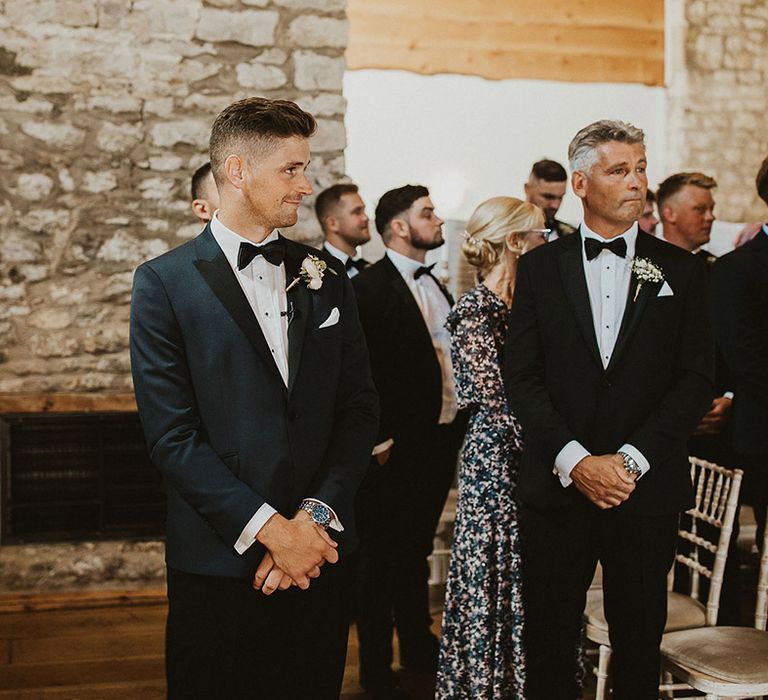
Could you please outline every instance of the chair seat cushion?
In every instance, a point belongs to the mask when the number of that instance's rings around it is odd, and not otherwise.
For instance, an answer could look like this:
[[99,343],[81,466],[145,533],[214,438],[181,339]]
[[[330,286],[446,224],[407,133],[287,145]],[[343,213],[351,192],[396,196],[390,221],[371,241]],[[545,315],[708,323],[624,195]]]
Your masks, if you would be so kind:
[[[672,631],[703,627],[706,623],[706,608],[701,603],[687,596],[671,591],[668,595],[668,613],[665,631]],[[587,596],[587,603],[585,609],[585,616],[589,624],[598,629],[608,632],[608,625],[604,615],[602,591],[590,590]]]
[[663,637],[661,648],[662,654],[673,662],[692,670],[704,673],[722,680],[737,683],[768,683],[768,632],[746,627],[708,627],[667,633]]

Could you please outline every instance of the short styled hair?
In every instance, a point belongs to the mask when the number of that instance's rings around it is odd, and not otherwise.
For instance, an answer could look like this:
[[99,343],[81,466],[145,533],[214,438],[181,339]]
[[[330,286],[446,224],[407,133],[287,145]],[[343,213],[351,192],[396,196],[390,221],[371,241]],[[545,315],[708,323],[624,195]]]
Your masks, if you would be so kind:
[[375,211],[375,225],[386,245],[391,236],[390,225],[393,219],[409,210],[416,200],[430,195],[426,187],[419,185],[406,185],[399,188],[388,191],[380,198]]
[[211,162],[206,162],[197,169],[194,173],[191,180],[191,199],[194,200],[203,198],[204,192],[204,182],[206,178],[211,171]]
[[315,203],[315,212],[321,227],[325,233],[325,226],[324,221],[332,212],[335,207],[341,202],[341,198],[347,194],[354,194],[358,193],[359,189],[357,185],[349,183],[337,183],[322,191],[317,197]]
[[614,141],[630,144],[644,144],[644,131],[628,123],[617,120],[600,120],[583,128],[577,133],[569,144],[568,153],[570,167],[572,171],[589,172],[597,160],[596,148],[602,144]]
[[258,97],[249,97],[229,105],[217,116],[212,126],[209,145],[212,171],[218,186],[224,181],[224,162],[234,149],[250,149],[251,153],[256,149],[269,149],[276,140],[296,137],[310,138],[316,131],[317,125],[313,116],[300,108],[296,103],[286,100],[275,100]]
[[659,212],[660,214],[666,202],[686,186],[690,185],[710,190],[718,186],[716,181],[711,177],[699,172],[684,172],[674,174],[668,177],[658,186],[656,194]]
[[763,160],[756,177],[756,186],[759,197],[768,205],[768,156]]
[[646,192],[646,201],[649,202],[654,203],[658,200],[654,192],[651,188],[648,188]]
[[533,164],[530,177],[548,182],[562,182],[567,181],[567,173],[564,167],[559,163],[555,161],[547,159],[543,159]]

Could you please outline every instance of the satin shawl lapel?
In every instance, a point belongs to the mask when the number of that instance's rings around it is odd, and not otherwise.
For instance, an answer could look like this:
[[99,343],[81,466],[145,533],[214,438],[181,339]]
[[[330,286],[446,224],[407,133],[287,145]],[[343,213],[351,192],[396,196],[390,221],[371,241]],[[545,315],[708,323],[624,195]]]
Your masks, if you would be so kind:
[[402,276],[390,259],[385,255],[384,263],[389,276],[391,285],[403,303],[408,315],[411,317],[414,329],[423,336],[422,341],[432,347],[432,339],[421,311],[416,300]]
[[[299,370],[304,342],[311,309],[311,294],[319,293],[310,291],[304,281],[300,280],[287,294],[288,307],[293,309],[288,328],[288,373],[289,377],[288,388],[289,396],[293,389]],[[285,260],[286,280],[288,286],[298,277],[301,264],[306,256],[306,250],[289,240],[286,240],[286,256]]]
[[[638,281],[634,273],[632,273],[624,312],[616,343],[607,368],[605,372],[610,372],[626,350],[634,333],[637,329],[640,320],[649,300],[658,293],[663,283],[653,283],[647,282],[643,283],[635,300]],[[649,248],[646,244],[646,233],[638,232],[636,247],[636,257],[641,257],[653,260]]]
[[210,226],[207,226],[196,240],[195,245],[199,257],[193,262],[203,278],[262,358],[267,366],[283,385],[282,377],[273,358],[261,328],[245,295],[226,257],[210,231]]
[[602,368],[592,315],[590,300],[584,268],[581,249],[583,239],[580,232],[576,235],[571,235],[563,239],[562,246],[567,249],[558,257],[561,277],[570,303],[572,307],[579,327],[586,343],[594,359]]

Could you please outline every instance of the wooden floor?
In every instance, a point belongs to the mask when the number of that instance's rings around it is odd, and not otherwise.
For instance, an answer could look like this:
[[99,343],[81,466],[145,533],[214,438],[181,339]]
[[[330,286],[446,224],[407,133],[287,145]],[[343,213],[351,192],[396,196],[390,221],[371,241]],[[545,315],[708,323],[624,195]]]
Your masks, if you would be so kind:
[[[150,700],[165,698],[163,658],[163,639],[166,608],[163,590],[153,590],[140,593],[106,593],[48,596],[6,596],[0,599],[0,700],[12,698],[19,700]],[[342,700],[362,700],[367,697],[357,683],[357,636],[353,625],[350,635]],[[401,682],[417,700],[434,699],[434,686],[432,677],[397,672]],[[435,621],[435,630],[439,632],[439,616]]]

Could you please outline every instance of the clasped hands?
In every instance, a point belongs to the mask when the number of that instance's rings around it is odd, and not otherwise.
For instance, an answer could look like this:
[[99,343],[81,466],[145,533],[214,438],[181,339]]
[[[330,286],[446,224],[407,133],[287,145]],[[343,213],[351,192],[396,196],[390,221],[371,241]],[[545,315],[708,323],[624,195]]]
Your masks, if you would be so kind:
[[273,515],[260,530],[256,539],[267,548],[254,576],[253,587],[267,595],[271,594],[276,590],[285,590],[294,584],[302,589],[308,589],[311,579],[319,577],[321,567],[327,562],[332,564],[338,561],[337,545],[324,529],[315,523],[306,511],[301,510],[290,520],[278,514]]
[[626,471],[622,456],[618,454],[609,454],[600,456],[588,456],[579,461],[570,473],[570,477],[580,492],[601,509],[609,509],[618,505],[627,500],[636,487],[635,476]]

